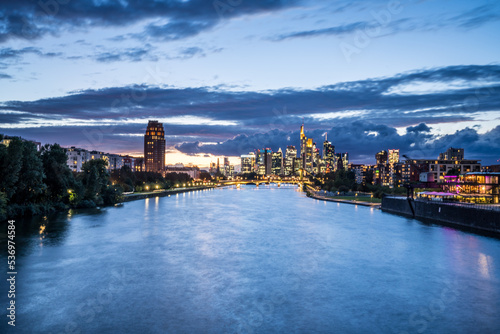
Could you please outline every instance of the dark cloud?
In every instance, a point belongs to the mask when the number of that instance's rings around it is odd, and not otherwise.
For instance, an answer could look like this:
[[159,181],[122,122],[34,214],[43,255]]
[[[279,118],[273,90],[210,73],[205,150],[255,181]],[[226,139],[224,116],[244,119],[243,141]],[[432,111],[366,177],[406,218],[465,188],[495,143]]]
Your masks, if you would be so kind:
[[282,34],[269,38],[273,41],[281,41],[296,38],[305,38],[321,36],[338,36],[354,34],[359,32],[371,38],[400,32],[419,31],[432,31],[441,29],[447,27],[458,27],[466,29],[470,29],[477,28],[491,22],[500,20],[500,13],[498,9],[498,5],[489,4],[477,7],[470,10],[459,15],[445,17],[439,19],[424,17],[410,17],[394,19],[394,15],[385,10],[386,14],[373,14],[377,11],[371,11],[372,15],[371,20],[360,21],[318,29],[298,31]]
[[496,6],[492,4],[482,5],[460,15],[454,17],[450,19],[450,22],[456,22],[460,27],[468,29],[475,28],[483,25],[488,23],[500,20],[500,14]]
[[191,58],[195,56],[205,56],[205,53],[203,49],[199,47],[188,47],[190,48],[185,48],[180,51],[180,56],[187,59],[187,58]]
[[0,49],[0,60],[21,59],[24,55],[29,54],[33,54],[44,57],[54,57],[62,55],[60,54],[62,53],[47,52],[49,53],[43,52],[40,48],[31,47],[27,47],[20,49],[4,48]]
[[193,36],[207,29],[211,29],[225,19],[234,17],[284,9],[293,6],[298,1],[292,0],[259,0],[235,2],[197,0],[183,1],[153,1],[129,0],[125,2],[117,1],[43,1],[21,0],[4,0],[0,9],[0,42],[4,42],[11,38],[18,38],[30,40],[37,39],[48,33],[56,34],[60,31],[65,29],[94,27],[99,26],[123,26],[142,21],[156,19],[166,21],[149,24],[142,34],[137,35],[138,38],[153,38],[163,40],[176,40]]
[[420,123],[419,125],[411,127],[407,127],[406,130],[408,133],[412,132],[416,133],[423,132],[430,132],[431,128],[429,127],[424,123]]
[[0,79],[9,79],[13,77],[9,75],[4,73],[0,73]]
[[[426,124],[422,123],[418,127],[408,128],[406,134],[400,135],[394,127],[362,121],[343,122],[331,128],[306,131],[306,135],[314,139],[318,148],[322,151],[323,135],[326,129],[328,138],[336,147],[336,152],[349,152],[351,161],[360,162],[374,162],[375,153],[381,150],[395,148],[400,149],[400,155],[406,155],[414,159],[421,158],[435,158],[449,147],[456,147],[465,148],[466,158],[473,159],[482,159],[483,163],[490,164],[500,159],[500,126],[484,134],[480,134],[474,129],[468,128],[457,131],[453,134],[440,137],[428,133],[430,129]],[[208,153],[216,155],[241,155],[259,148],[269,147],[274,150],[280,148],[284,149],[289,145],[299,146],[299,131],[285,131],[273,130],[265,133],[258,133],[251,135],[239,135],[222,143],[202,145],[197,141],[184,143],[175,146],[179,151],[191,154]]]
[[116,50],[112,51],[102,52],[97,54],[93,57],[96,61],[101,62],[129,61],[135,62],[143,60],[150,60],[154,61],[158,58],[152,54],[153,47],[149,44],[145,44],[144,46]]
[[277,36],[270,39],[276,41],[281,41],[286,39],[297,38],[313,37],[327,35],[338,35],[349,34],[354,32],[360,29],[363,29],[370,26],[370,23],[366,22],[357,22],[353,23],[331,27],[320,29],[311,30],[294,32],[286,34],[282,34]]
[[[414,137],[438,140],[429,136],[432,124],[471,121],[478,119],[477,112],[482,112],[487,118],[498,114],[500,107],[500,65],[484,65],[480,66],[455,66],[402,73],[391,77],[340,83],[315,89],[283,89],[261,92],[226,90],[222,87],[164,88],[145,85],[78,91],[66,96],[30,101],[8,101],[0,104],[0,131],[16,125],[21,129],[27,124],[37,124],[48,130],[57,133],[63,126],[50,124],[65,118],[69,124],[79,124],[81,129],[90,128],[103,124],[115,124],[116,133],[142,133],[148,118],[165,119],[168,125],[167,134],[176,136],[168,145],[179,145],[179,149],[193,153],[240,154],[257,147],[279,145],[283,146],[288,142],[283,140],[297,130],[297,125],[305,120],[309,131],[319,131],[313,136],[317,141],[325,129],[331,129],[333,123],[343,126],[335,131],[348,134],[343,145],[352,153],[365,145],[357,140],[378,133],[377,140],[388,139],[382,142],[389,146],[394,138],[402,142],[394,127],[407,128],[406,140]],[[462,83],[462,88],[434,91],[433,84],[444,85]],[[429,91],[409,92],[404,88],[423,84]],[[206,151],[206,142],[224,142],[224,145],[211,147],[211,152]],[[2,114],[2,110],[20,112],[16,114]],[[119,135],[112,141],[120,141]]]

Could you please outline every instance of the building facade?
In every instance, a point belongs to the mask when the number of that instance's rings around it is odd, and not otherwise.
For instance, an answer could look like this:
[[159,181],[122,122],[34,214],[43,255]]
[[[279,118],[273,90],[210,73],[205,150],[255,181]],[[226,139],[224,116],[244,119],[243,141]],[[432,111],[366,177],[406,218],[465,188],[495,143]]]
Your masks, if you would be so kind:
[[252,152],[248,153],[250,154],[240,156],[241,160],[241,174],[250,173],[254,171],[255,161],[255,154]]
[[273,152],[272,155],[272,161],[271,170],[273,175],[281,175],[283,170],[283,154],[281,148],[279,148],[277,152]]
[[284,175],[289,176],[293,175],[295,174],[295,170],[294,165],[297,158],[297,150],[295,146],[289,145],[286,149],[285,155],[284,170]]
[[155,120],[149,120],[147,128],[144,138],[144,148],[145,168],[147,172],[154,172],[163,173],[165,169],[165,135],[164,131],[163,124]]

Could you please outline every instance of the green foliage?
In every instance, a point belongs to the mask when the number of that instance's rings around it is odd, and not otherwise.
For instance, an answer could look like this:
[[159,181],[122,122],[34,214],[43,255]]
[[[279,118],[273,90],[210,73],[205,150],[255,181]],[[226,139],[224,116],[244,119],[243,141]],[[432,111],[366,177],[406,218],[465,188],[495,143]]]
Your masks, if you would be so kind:
[[82,172],[79,176],[83,186],[85,190],[84,193],[84,199],[93,201],[95,204],[100,205],[104,204],[103,194],[107,189],[110,183],[109,176],[107,169],[108,162],[103,159],[96,159],[85,162],[82,166]]
[[35,203],[39,201],[41,194],[46,190],[46,185],[44,182],[45,175],[42,162],[39,154],[34,143],[28,141],[22,142],[22,149],[21,168],[19,172],[19,178],[17,183],[16,192],[13,197],[12,200],[17,203]]
[[[82,167],[82,172],[76,177],[67,165],[67,156],[65,150],[57,144],[51,145],[46,145],[38,152],[34,143],[13,137],[8,146],[0,145],[0,220],[21,215],[33,215],[46,214],[52,211],[66,209],[70,207],[93,207],[104,204],[113,204],[123,200],[122,194],[123,190],[121,186],[111,186],[106,161],[102,160],[92,160],[85,163]],[[122,176],[130,188],[135,180],[132,171],[124,169]]]
[[7,218],[6,213],[7,215],[7,204],[8,202],[6,194],[2,192],[0,192],[0,221],[6,220]]
[[102,194],[103,201],[104,205],[110,205],[124,201],[123,200],[123,189],[120,185],[116,185],[114,186],[110,186],[105,189]]
[[8,147],[0,144],[0,168],[1,172],[0,185],[0,191],[5,193],[9,201],[13,195],[14,195],[17,189],[17,185],[19,178],[19,173],[21,169],[22,165],[22,161],[23,143],[20,139],[14,137],[11,141]]
[[47,144],[41,148],[41,157],[46,178],[44,179],[47,186],[46,196],[48,200],[56,202],[62,201],[64,203],[76,204],[78,194],[82,192],[82,185],[77,182],[72,172],[67,165],[67,156],[65,151],[57,144],[51,145]]

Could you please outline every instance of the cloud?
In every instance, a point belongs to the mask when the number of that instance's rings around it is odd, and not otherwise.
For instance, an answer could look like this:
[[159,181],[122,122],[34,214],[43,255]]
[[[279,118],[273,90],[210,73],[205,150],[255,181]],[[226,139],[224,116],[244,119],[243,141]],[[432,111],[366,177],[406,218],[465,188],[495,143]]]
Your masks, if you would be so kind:
[[276,41],[282,41],[287,39],[298,38],[314,37],[318,36],[331,35],[335,36],[353,33],[360,29],[370,28],[372,24],[368,22],[355,22],[348,24],[335,26],[326,28],[311,30],[300,31],[283,34],[271,38],[271,40]]
[[[448,27],[456,27],[468,30],[477,28],[489,23],[500,20],[500,13],[497,5],[489,4],[479,6],[458,15],[447,15],[438,18],[434,17],[407,17],[395,19],[396,16],[386,11],[387,14],[376,14],[376,11],[371,11],[371,19],[316,29],[309,30],[295,31],[274,36],[268,39],[278,42],[290,39],[301,38],[308,38],[322,36],[341,36],[354,34],[358,32],[362,32],[370,37],[376,37],[403,32],[418,31],[433,31],[442,29]],[[369,11],[365,7],[364,11]]]
[[[204,87],[182,88],[141,85],[77,91],[65,96],[31,101],[9,101],[0,103],[0,131],[32,131],[36,128],[48,132],[58,133],[66,128],[97,129],[101,126],[114,128],[113,136],[117,133],[142,133],[148,119],[158,119],[165,122],[168,135],[176,136],[167,142],[170,147],[176,145],[185,152],[194,153],[240,154],[260,146],[286,145],[289,136],[293,139],[298,126],[304,119],[309,131],[318,131],[313,138],[318,138],[334,124],[339,124],[334,130],[347,135],[344,145],[351,152],[362,152],[365,144],[359,140],[377,133],[377,141],[387,137],[386,146],[395,138],[401,141],[395,129],[407,128],[405,139],[415,136],[437,140],[429,135],[434,124],[469,122],[463,128],[476,121],[490,120],[490,125],[499,123],[500,98],[500,65],[463,65],[406,72],[390,77],[339,83],[314,89],[291,89],[287,88],[260,92],[227,90],[223,87]],[[201,144],[208,142],[225,142],[220,147]],[[115,136],[113,143],[123,140],[123,136]],[[69,132],[66,143],[74,140]],[[329,134],[329,139],[339,135]]]
[[479,6],[471,10],[460,15],[455,16],[448,21],[455,22],[459,26],[463,28],[469,29],[476,28],[488,23],[500,20],[500,15],[496,6],[492,4],[485,5]]
[[194,57],[195,56],[201,56],[201,57],[205,56],[205,54],[204,50],[198,47],[188,47],[190,48],[185,48],[180,51],[180,53],[181,57],[185,58],[185,59]]
[[420,123],[419,125],[411,127],[407,127],[406,129],[407,133],[414,132],[412,133],[426,132],[430,132],[431,128],[429,127],[424,123]]
[[107,62],[124,61],[128,61],[135,62],[143,60],[150,60],[154,61],[158,58],[152,54],[153,47],[149,44],[145,45],[140,47],[136,47],[123,49],[118,49],[111,51],[101,52],[93,56],[93,60],[94,59],[99,62]]
[[142,34],[135,36],[139,38],[147,37],[162,40],[178,40],[196,35],[203,31],[211,29],[224,20],[240,16],[249,15],[279,10],[294,6],[299,1],[291,0],[278,0],[274,1],[264,0],[245,1],[240,3],[234,2],[218,2],[202,0],[178,1],[152,1],[130,0],[125,2],[119,1],[42,1],[20,0],[3,0],[0,12],[0,43],[13,38],[31,40],[37,39],[47,34],[55,34],[67,29],[85,29],[91,27],[120,27],[139,22],[157,21],[146,26]]
[[0,79],[9,79],[13,77],[9,75],[4,73],[0,73]]
[[62,53],[47,52],[49,53],[43,52],[40,48],[31,47],[27,47],[20,49],[4,48],[0,49],[0,60],[21,59],[24,55],[29,54],[34,54],[43,57],[54,57],[62,55],[60,54]]
[[[453,134],[440,137],[429,133],[430,129],[424,122],[416,127],[408,127],[405,134],[400,135],[395,128],[389,126],[367,122],[361,120],[339,124],[327,130],[329,139],[336,148],[336,152],[349,152],[351,161],[358,162],[374,162],[375,153],[385,149],[400,148],[400,155],[406,155],[413,159],[429,158],[433,159],[450,147],[464,148],[468,159],[483,159],[483,163],[490,164],[500,158],[500,125],[485,134],[480,134],[474,129],[468,128],[457,131]],[[276,151],[279,147],[283,150],[289,145],[299,146],[299,131],[285,131],[274,130],[264,133],[257,133],[249,136],[245,135],[239,135],[234,138],[215,144],[200,145],[200,141],[178,144],[175,148],[184,153],[193,154],[208,153],[216,155],[229,155],[238,156],[259,148],[270,148]],[[306,135],[314,139],[318,148],[322,151],[322,136],[323,129],[310,131],[306,129]]]

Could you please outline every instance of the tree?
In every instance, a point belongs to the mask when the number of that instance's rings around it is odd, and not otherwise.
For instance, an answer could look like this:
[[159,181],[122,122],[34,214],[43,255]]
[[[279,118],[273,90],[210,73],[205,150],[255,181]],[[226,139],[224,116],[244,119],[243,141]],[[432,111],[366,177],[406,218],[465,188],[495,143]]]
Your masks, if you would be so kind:
[[82,166],[81,180],[85,190],[84,193],[84,199],[94,201],[95,204],[99,205],[103,204],[102,194],[108,186],[109,182],[109,175],[107,171],[107,167],[108,163],[103,159],[96,159],[85,162]]
[[13,196],[17,189],[17,184],[19,177],[19,173],[21,169],[22,165],[21,156],[22,158],[23,145],[22,141],[18,138],[13,138],[7,148],[5,145],[0,145],[0,169],[1,173],[0,182],[0,191],[5,193],[7,200],[9,200]]
[[211,175],[209,175],[211,174],[205,171],[201,171],[200,174],[199,178],[202,180],[209,181],[213,180],[212,179]]
[[73,194],[73,198],[80,193],[81,185],[78,184],[72,172],[67,165],[67,156],[65,151],[58,144],[50,145],[48,144],[42,147],[41,154],[44,172],[46,177],[45,182],[47,186],[47,198],[51,201],[62,201],[69,204],[70,198],[70,193]]
[[11,199],[15,203],[23,204],[28,203],[33,203],[37,202],[41,194],[45,191],[47,187],[44,181],[45,176],[42,161],[34,143],[29,141],[24,141],[22,144],[21,168],[19,172],[19,177],[16,188],[16,192]]

